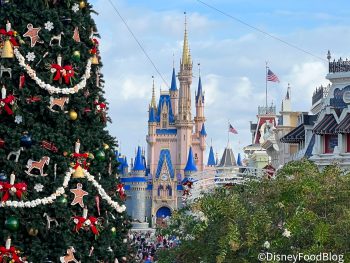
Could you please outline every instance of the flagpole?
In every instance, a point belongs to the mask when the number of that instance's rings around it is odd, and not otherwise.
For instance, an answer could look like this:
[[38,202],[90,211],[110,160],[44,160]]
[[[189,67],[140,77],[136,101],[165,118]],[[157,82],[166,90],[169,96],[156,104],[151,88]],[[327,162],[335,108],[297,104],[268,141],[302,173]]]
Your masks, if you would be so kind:
[[230,123],[228,119],[228,123],[227,136],[228,136],[227,139],[228,139],[227,142],[227,148],[229,145],[229,134],[230,130],[229,132],[230,128],[229,130],[230,126]]
[[266,66],[265,71],[266,77],[265,75],[266,89],[266,102],[265,107],[266,105],[265,112],[267,115],[267,77],[268,65],[267,67],[268,63],[266,60]]

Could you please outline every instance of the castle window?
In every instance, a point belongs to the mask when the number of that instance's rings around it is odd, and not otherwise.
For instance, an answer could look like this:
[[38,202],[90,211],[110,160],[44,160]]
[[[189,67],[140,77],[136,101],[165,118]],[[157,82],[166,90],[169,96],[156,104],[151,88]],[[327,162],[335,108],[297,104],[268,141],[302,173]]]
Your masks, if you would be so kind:
[[198,160],[198,156],[196,152],[195,155],[195,160]]
[[164,128],[164,130],[167,126],[167,115],[168,114],[164,113],[162,115],[162,128]]
[[168,192],[168,196],[172,196],[172,188],[169,184],[167,187]]
[[164,189],[162,185],[159,185],[158,190],[158,196],[161,196],[161,190],[163,190]]
[[338,135],[336,134],[326,134],[323,136],[324,142],[324,153],[333,153],[335,146],[338,146]]

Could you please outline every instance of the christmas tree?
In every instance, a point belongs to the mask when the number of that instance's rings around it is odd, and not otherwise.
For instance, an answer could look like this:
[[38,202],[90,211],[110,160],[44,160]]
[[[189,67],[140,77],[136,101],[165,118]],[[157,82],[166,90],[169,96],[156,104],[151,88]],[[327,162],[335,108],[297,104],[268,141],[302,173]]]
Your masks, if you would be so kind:
[[0,262],[117,262],[128,255],[126,235],[130,226],[123,203],[124,193],[115,173],[117,165],[113,148],[118,146],[115,140],[106,129],[106,123],[109,119],[106,114],[107,106],[104,97],[99,48],[98,33],[91,14],[95,12],[87,1],[67,0],[1,0],[0,13],[0,86],[1,90],[0,113]]

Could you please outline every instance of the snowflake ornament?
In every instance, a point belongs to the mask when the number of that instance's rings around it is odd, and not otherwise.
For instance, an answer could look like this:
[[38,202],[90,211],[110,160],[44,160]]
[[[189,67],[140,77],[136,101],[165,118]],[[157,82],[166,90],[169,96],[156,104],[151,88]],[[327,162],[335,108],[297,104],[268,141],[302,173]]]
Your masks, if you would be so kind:
[[15,123],[19,124],[23,122],[23,117],[19,115],[16,115],[15,119]]
[[36,192],[42,192],[44,187],[42,184],[35,184],[34,188]]
[[35,52],[28,52],[28,54],[26,56],[27,60],[30,61],[34,61],[36,57],[34,53]]
[[265,241],[263,245],[264,248],[269,249],[270,247],[270,242],[269,241]]
[[52,22],[51,21],[47,21],[44,25],[45,25],[45,29],[49,31],[50,31],[55,28],[54,27],[54,26]]
[[79,6],[76,2],[72,7],[72,11],[75,13],[79,11]]
[[284,229],[284,231],[282,235],[285,237],[289,238],[291,236],[291,232],[287,229]]

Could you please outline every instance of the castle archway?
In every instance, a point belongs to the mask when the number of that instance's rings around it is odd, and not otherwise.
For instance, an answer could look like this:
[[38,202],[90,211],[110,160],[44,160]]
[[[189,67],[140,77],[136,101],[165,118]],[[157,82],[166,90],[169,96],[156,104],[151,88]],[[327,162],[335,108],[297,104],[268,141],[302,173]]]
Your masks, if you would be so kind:
[[171,209],[169,207],[163,206],[159,208],[156,213],[156,224],[161,227],[165,227],[167,225],[167,221],[172,214]]

